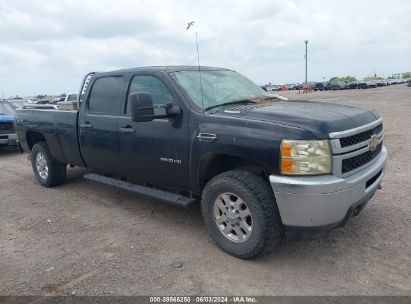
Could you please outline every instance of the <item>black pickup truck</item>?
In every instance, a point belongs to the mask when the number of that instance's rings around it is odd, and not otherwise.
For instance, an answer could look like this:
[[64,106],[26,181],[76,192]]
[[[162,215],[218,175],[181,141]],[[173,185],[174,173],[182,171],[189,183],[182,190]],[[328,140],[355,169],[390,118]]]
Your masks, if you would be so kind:
[[176,66],[136,68],[88,75],[81,88],[78,103],[78,110],[35,109],[27,107],[17,111],[16,127],[19,143],[26,152],[30,152],[33,170],[38,182],[48,188],[65,182],[67,164],[91,169],[85,178],[97,182],[117,187],[185,207],[201,200],[202,214],[210,235],[223,250],[242,258],[253,258],[265,252],[280,241],[286,233],[294,234],[329,230],[343,225],[361,210],[377,190],[383,177],[387,154],[383,141],[382,119],[374,110],[321,102],[284,100],[270,94],[240,74],[227,69],[206,67]]

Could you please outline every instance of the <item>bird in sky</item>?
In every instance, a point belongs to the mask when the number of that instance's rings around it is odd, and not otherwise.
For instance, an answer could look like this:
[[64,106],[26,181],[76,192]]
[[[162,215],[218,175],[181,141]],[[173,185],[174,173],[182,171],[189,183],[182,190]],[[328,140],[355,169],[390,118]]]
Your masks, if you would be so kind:
[[187,30],[192,26],[193,26],[195,22],[193,21],[192,21],[188,23],[187,26],[186,30]]

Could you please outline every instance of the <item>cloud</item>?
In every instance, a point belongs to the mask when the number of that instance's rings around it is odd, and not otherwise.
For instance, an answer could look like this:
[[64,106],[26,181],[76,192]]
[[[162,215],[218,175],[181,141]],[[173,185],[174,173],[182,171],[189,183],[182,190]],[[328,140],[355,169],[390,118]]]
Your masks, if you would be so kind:
[[[14,0],[1,0],[0,5],[0,93],[27,95],[76,91],[84,74],[89,71],[101,71],[131,67],[153,65],[196,64],[195,39],[194,32],[198,32],[201,61],[202,65],[221,66],[235,69],[259,83],[302,82],[304,75],[304,40],[309,39],[309,80],[319,80],[337,75],[367,76],[375,71],[386,76],[391,73],[411,70],[411,18],[411,1],[398,0],[393,3],[386,1],[318,1],[287,0],[279,1],[188,1],[84,0],[34,1]],[[185,32],[186,22],[196,20],[195,28]]]

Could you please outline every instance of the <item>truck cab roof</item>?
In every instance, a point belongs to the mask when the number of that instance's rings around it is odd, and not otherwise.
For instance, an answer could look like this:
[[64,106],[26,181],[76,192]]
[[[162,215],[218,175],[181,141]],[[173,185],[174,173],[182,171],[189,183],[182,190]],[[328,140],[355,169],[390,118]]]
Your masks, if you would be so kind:
[[226,71],[230,70],[228,69],[217,67],[202,66],[186,65],[176,65],[174,66],[156,66],[138,67],[125,69],[121,69],[112,71],[104,72],[99,72],[95,74],[98,75],[107,75],[127,73],[149,72],[166,72],[168,73],[182,71],[198,71],[199,69],[203,71],[212,70],[228,70]]

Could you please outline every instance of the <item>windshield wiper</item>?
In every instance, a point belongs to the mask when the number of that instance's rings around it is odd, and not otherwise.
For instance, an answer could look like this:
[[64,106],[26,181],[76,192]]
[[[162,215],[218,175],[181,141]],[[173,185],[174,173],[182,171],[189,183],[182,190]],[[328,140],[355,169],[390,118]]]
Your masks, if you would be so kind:
[[243,99],[239,100],[236,100],[219,104],[215,105],[205,108],[205,110],[209,110],[215,108],[226,105],[238,104],[247,103],[257,103],[256,101],[249,99]]

